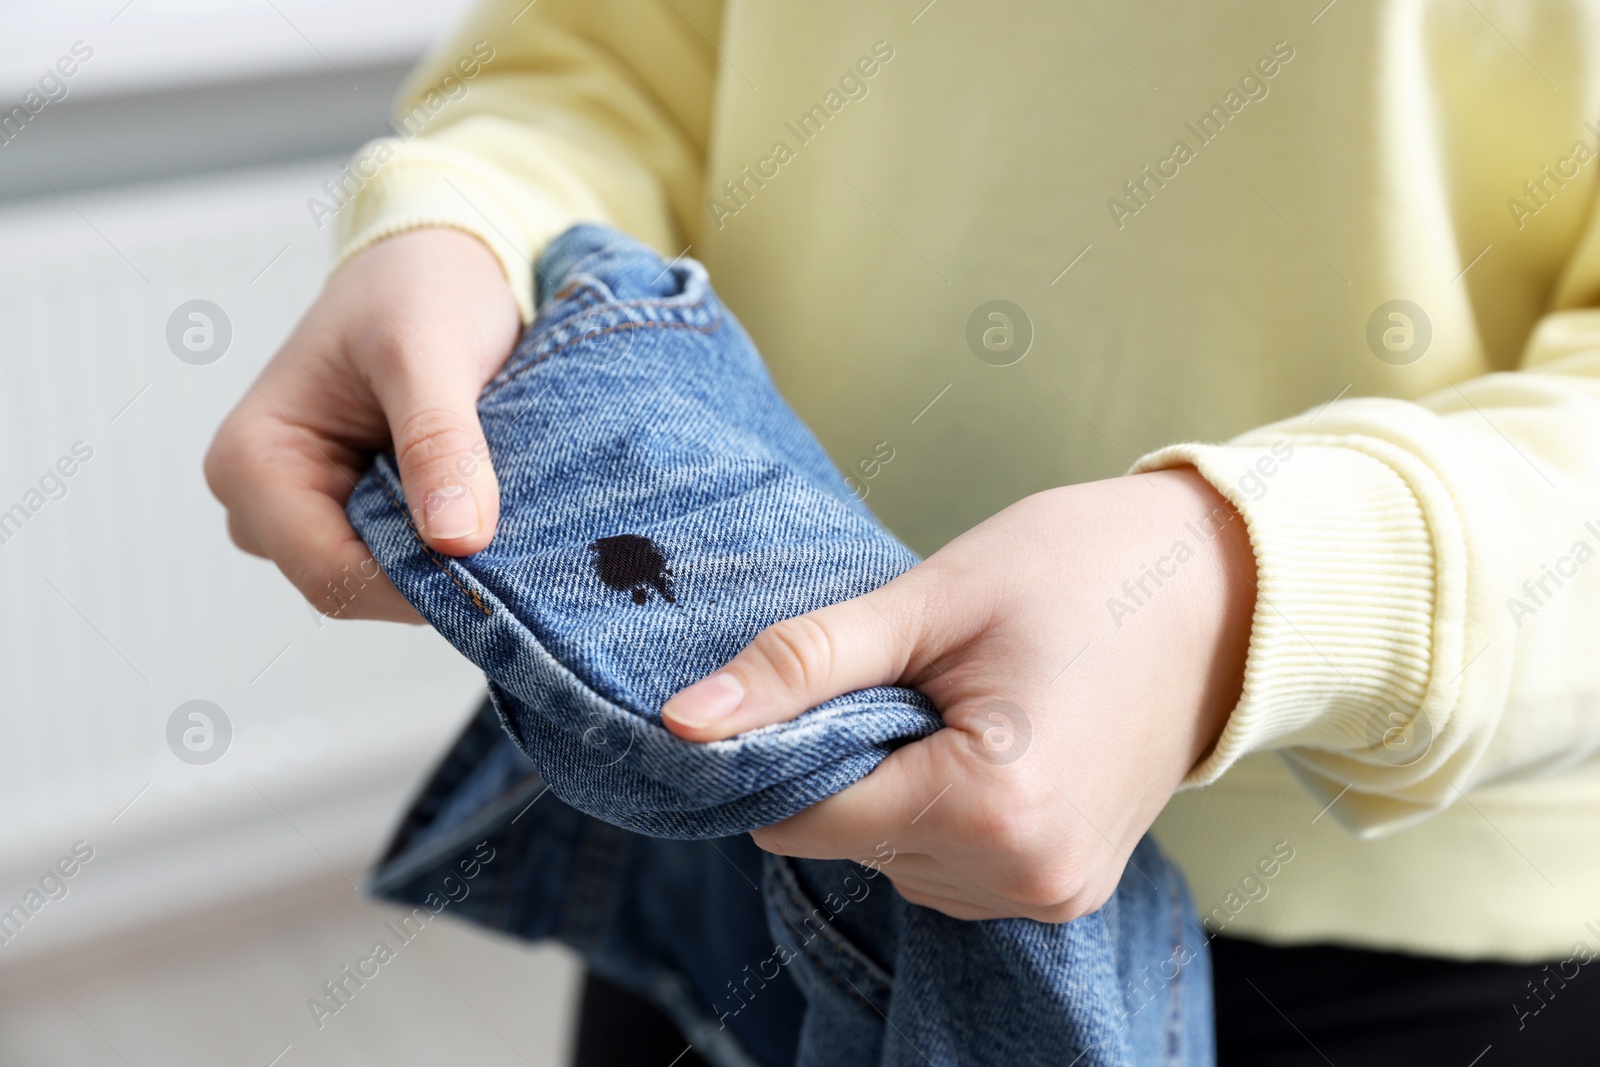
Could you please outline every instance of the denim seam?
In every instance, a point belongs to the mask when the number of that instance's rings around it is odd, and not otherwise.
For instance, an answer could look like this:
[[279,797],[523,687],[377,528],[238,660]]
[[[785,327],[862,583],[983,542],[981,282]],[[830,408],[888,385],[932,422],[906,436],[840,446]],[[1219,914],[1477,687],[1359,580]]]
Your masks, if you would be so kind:
[[[583,305],[577,312],[561,319],[558,329],[569,329],[597,309],[612,308],[621,311],[649,308],[675,311],[679,313],[698,311],[711,303],[712,295],[708,282],[704,284],[700,296],[686,302],[681,295],[675,297],[621,301],[592,276],[580,273],[582,266],[609,249],[601,248],[590,253],[569,267],[569,281],[542,303],[541,308],[562,301],[578,301]],[[528,358],[536,362],[556,353],[539,351],[544,342],[533,344]],[[537,315],[529,330],[529,336],[537,336],[542,323]],[[497,390],[502,383],[492,379],[485,390]],[[717,314],[712,329],[719,327],[723,315]],[[561,345],[558,351],[585,337],[580,337]],[[507,366],[519,362],[515,351]],[[496,380],[506,373],[503,368]]]
[[614,901],[619,887],[623,853],[630,841],[625,831],[591,818],[581,823],[571,873],[568,879],[567,907],[563,911],[558,937],[579,951],[594,951],[604,934],[604,921]]
[[606,302],[606,294],[590,282],[578,278],[568,282],[550,297],[552,303],[570,301],[579,303],[582,311],[586,311],[598,305]]
[[610,242],[591,249],[567,265],[565,276],[569,279],[563,287],[579,284],[584,284],[581,279],[585,277],[592,277],[592,274],[586,274],[584,268],[594,260],[609,254],[619,248],[627,248],[627,241],[610,241]]
[[422,538],[412,519],[400,502],[389,488],[385,480],[380,477],[378,482],[394,507],[404,521],[426,557],[438,567],[463,594],[486,616],[492,617],[492,612],[482,601],[475,591],[465,587]]
[[499,823],[506,813],[516,807],[530,791],[530,783],[537,783],[543,787],[538,796],[549,788],[536,773],[531,775],[490,801],[483,810],[445,834],[439,836],[398,862],[383,860],[368,880],[368,892],[384,893],[415,877],[430,865],[436,865],[447,857],[457,854],[475,838],[482,839],[498,831]]
[[648,308],[694,310],[705,307],[709,302],[709,294],[704,294],[691,300],[684,300],[682,296],[646,298],[627,300],[617,299],[616,295],[589,277],[576,277],[551,297],[552,302],[580,301],[583,305],[580,311],[562,320],[565,324],[577,319],[598,307],[609,306],[620,308]]
[[502,379],[492,383],[480,396],[480,400],[486,400],[500,393],[507,386],[529,370],[558,355],[577,344],[620,331],[636,329],[687,329],[702,333],[712,333],[720,329],[721,323],[719,319],[708,325],[669,321],[644,321],[628,320],[595,332],[585,332],[547,351],[539,352],[536,346],[535,355]]
[[[880,999],[888,1000],[892,994],[892,981],[855,946],[832,929],[831,924],[836,916],[830,912],[829,925],[822,927],[814,937],[797,942],[798,950],[812,961],[818,971],[843,992],[847,990],[877,1011],[877,1005],[849,981],[838,964],[808,947],[815,936],[823,936],[835,950],[855,967],[864,984],[870,984]],[[796,878],[787,860],[782,857],[775,857],[775,866],[779,869],[781,889],[787,896],[791,910],[802,915],[809,898],[803,897]],[[785,916],[785,921],[794,930],[793,923]],[[813,909],[824,907],[818,903]]]
[[612,307],[620,309],[645,308],[682,312],[697,311],[706,307],[712,302],[709,291],[687,301],[683,296],[642,298],[622,300],[592,282],[579,280],[571,283],[574,294],[582,293],[592,296],[596,302],[583,308],[580,314],[573,315],[562,321],[569,323],[578,319],[599,307]]
[[[565,276],[569,279],[562,287],[582,285],[591,285],[590,281],[584,279],[594,279],[594,274],[585,269],[595,260],[610,254],[620,249],[627,250],[630,242],[626,240],[619,240],[595,247],[567,265]],[[559,290],[552,299],[561,298]],[[667,269],[672,268],[670,262]]]
[[[1165,1051],[1169,1065],[1173,1067],[1181,1067],[1185,1061],[1184,1036],[1183,998],[1180,994],[1180,987],[1185,981],[1181,965],[1174,977],[1171,993],[1168,998],[1169,1005],[1167,1038]],[[1185,913],[1182,889],[1179,882],[1173,882],[1168,891],[1174,944],[1180,946],[1186,944],[1184,927]]]

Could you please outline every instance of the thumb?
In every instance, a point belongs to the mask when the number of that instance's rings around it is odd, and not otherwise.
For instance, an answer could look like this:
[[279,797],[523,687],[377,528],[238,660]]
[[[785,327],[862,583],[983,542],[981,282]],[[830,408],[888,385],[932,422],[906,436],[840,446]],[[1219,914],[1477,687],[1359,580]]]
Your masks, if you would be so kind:
[[712,675],[674,695],[661,710],[665,726],[676,735],[694,741],[720,740],[760,726],[786,721],[827,700],[858,689],[899,681],[913,660],[921,661],[923,586],[908,574],[868,594],[775,624],[762,632],[735,658]]
[[486,547],[493,538],[499,515],[498,484],[475,405],[480,387],[463,374],[459,380],[434,376],[411,379],[383,399],[404,492],[414,522],[428,545],[450,556],[468,555]]

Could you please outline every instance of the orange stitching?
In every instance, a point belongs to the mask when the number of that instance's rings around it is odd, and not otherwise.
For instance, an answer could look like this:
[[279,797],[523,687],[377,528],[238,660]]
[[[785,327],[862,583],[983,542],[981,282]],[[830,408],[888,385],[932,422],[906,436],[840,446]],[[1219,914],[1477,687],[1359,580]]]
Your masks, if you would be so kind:
[[424,553],[452,582],[466,596],[487,616],[492,617],[492,612],[483,602],[476,592],[464,586],[460,581],[444,564],[433,550],[422,538],[414,522],[380,476],[376,476],[380,485],[413,534]]
[[605,296],[591,284],[579,278],[566,283],[550,297],[552,301],[566,301],[577,300],[581,302],[583,311],[605,302]]

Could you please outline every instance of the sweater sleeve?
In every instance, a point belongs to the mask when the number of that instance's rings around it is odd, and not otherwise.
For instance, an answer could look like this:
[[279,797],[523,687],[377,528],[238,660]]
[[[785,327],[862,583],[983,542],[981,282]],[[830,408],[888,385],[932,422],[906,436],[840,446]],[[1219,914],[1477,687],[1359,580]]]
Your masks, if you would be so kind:
[[525,323],[533,317],[532,267],[545,243],[578,221],[604,222],[630,233],[670,256],[676,254],[699,193],[715,80],[721,4],[710,0],[484,0],[411,76],[397,101],[392,135],[365,146],[346,170],[337,211],[338,265],[384,237],[424,226],[449,226],[472,233],[494,251],[511,285]]
[[1475,786],[1553,775],[1596,758],[1600,743],[1600,313],[1600,240],[1592,228],[1569,263],[1550,309],[1532,334],[1517,370],[1462,381],[1420,400],[1342,399],[1219,445],[1178,444],[1144,456],[1135,471],[1192,464],[1241,511],[1256,555],[1258,592],[1241,699],[1213,752],[1189,775],[1188,786],[1208,784],[1247,751],[1278,749],[1307,788],[1345,825],[1367,837],[1403,827],[1449,805]]

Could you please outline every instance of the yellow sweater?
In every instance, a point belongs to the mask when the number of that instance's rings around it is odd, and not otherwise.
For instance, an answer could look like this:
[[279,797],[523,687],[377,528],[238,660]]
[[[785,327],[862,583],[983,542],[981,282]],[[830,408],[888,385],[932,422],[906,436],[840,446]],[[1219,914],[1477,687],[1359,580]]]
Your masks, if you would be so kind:
[[1192,462],[1241,509],[1257,555],[1260,585],[1243,696],[1217,748],[1156,824],[1213,928],[1279,942],[1325,940],[1459,956],[1549,960],[1600,945],[1600,310],[1600,227],[1591,224],[1600,138],[1600,2],[1122,4],[700,0],[489,0],[418,73],[401,101],[394,137],[367,147],[313,214],[336,216],[345,256],[405,228],[447,224],[478,235],[496,252],[528,315],[531,263],[547,240],[578,219],[606,220],[661,249],[698,257],[759,344],[781,388],[894,532],[925,553],[1025,494],[1128,470]]

